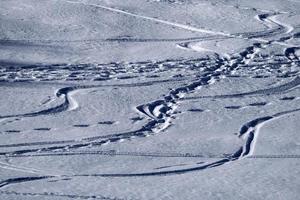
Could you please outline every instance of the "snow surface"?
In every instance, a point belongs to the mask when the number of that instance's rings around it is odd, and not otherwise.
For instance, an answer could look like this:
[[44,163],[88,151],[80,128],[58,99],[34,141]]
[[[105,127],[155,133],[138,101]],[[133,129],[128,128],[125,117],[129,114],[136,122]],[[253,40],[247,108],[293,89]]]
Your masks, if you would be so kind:
[[239,199],[290,200],[300,198],[300,138],[299,134],[300,100],[300,0],[125,0],[1,0],[0,13],[0,200],[25,199],[146,199]]

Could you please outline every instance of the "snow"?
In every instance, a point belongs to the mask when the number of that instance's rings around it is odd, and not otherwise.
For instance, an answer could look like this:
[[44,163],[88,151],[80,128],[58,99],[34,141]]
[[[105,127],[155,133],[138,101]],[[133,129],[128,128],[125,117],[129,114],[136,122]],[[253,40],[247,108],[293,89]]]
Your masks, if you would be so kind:
[[249,1],[243,0],[128,0],[124,1],[110,0],[2,0],[0,11],[0,199],[189,199],[296,199],[300,194],[300,140],[299,136],[300,40],[300,1],[258,0]]

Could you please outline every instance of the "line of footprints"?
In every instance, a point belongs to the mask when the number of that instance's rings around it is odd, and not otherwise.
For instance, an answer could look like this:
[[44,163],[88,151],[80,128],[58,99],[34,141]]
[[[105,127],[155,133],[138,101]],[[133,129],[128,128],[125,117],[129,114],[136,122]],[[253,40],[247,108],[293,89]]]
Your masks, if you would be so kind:
[[[264,106],[269,104],[266,102],[255,102],[257,103],[253,103],[246,105],[248,106],[237,106],[239,105],[226,106],[223,108],[231,110],[244,108],[247,107],[254,107],[252,106],[259,107]],[[102,121],[95,124],[77,124],[73,125],[73,127],[80,128],[86,128],[91,126],[100,125],[110,125],[117,124],[117,121]],[[20,133],[23,131],[17,130],[5,130],[4,132],[0,132],[0,134],[7,134]],[[293,96],[288,96],[280,98],[281,101],[290,101],[299,98],[297,98]],[[40,128],[35,128],[31,130],[38,131],[50,131],[51,129],[52,128],[44,127],[38,127]],[[206,111],[206,110],[198,108],[192,108],[187,111],[192,112],[198,112],[200,113]],[[132,120],[133,123],[140,121],[144,119],[143,117],[137,116],[129,119]],[[15,119],[7,121],[5,124],[1,124],[3,125],[17,121],[22,120],[19,118],[15,118]]]

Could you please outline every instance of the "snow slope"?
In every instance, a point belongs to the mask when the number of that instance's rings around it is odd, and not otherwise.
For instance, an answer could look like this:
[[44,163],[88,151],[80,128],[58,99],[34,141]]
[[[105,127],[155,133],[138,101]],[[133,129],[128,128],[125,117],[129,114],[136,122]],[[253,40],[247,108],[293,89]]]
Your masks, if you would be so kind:
[[300,170],[299,106],[300,69],[300,1],[294,0],[283,1],[275,0],[254,1],[236,0],[231,1],[221,0],[128,0],[124,1],[110,0],[2,0],[0,12],[0,199],[210,199],[295,199],[299,196]]

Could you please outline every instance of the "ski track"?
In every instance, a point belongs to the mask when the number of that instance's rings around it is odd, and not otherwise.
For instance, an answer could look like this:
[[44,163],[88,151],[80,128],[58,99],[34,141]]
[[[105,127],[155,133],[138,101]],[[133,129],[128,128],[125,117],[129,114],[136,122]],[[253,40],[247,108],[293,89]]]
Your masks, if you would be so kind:
[[[154,22],[155,22],[186,30],[194,32],[204,33],[213,35],[218,36],[222,36],[232,38],[241,38],[247,40],[251,40],[268,43],[269,41],[261,38],[261,37],[266,36],[282,34],[284,31],[287,33],[291,32],[294,28],[292,26],[282,23],[281,23],[274,18],[279,14],[284,14],[282,13],[275,13],[269,16],[269,14],[258,15],[257,19],[267,23],[278,25],[275,29],[273,29],[259,33],[260,32],[248,33],[241,33],[233,34],[210,30],[198,28],[191,26],[168,21],[160,19],[142,15],[137,14],[122,10],[115,8],[105,6],[98,4],[93,4],[80,1],[76,2],[65,0],[66,2],[74,4],[83,4],[83,5],[96,7],[113,12],[119,13],[130,16],[140,18]],[[277,42],[277,44],[286,46],[287,44],[281,42]]]
[[[0,182],[0,188],[9,185],[19,183],[52,178],[56,177],[63,178],[84,177],[135,177],[154,176],[177,175],[189,172],[203,170],[220,166],[227,163],[246,158],[300,158],[300,155],[259,155],[255,156],[254,153],[258,135],[259,135],[259,131],[264,124],[273,120],[276,120],[289,114],[300,111],[300,107],[299,109],[295,109],[281,112],[275,114],[271,116],[261,117],[246,123],[242,127],[239,133],[238,137],[243,137],[245,144],[241,147],[234,153],[230,155],[221,157],[218,157],[222,159],[209,163],[205,163],[199,166],[187,168],[172,170],[166,170],[149,172],[137,173],[124,173],[120,174],[116,173],[108,174],[78,174],[70,176],[70,175],[41,176],[27,177],[23,177],[8,179]],[[106,156],[107,155],[115,154],[115,152],[106,152]],[[146,156],[157,156],[152,154]],[[61,155],[67,155],[66,153]],[[26,169],[25,167],[21,170]],[[137,156],[143,156],[142,155]]]
[[209,96],[191,97],[187,97],[183,99],[186,100],[199,99],[206,98],[211,98],[216,99],[221,98],[239,98],[249,96],[265,96],[278,94],[282,94],[290,91],[295,89],[299,87],[300,83],[300,78],[298,75],[295,79],[285,84],[275,87],[264,89],[262,89],[254,91],[242,93],[233,94],[219,95]]
[[[259,132],[263,125],[271,121],[276,120],[289,114],[300,111],[300,107],[299,109],[295,109],[281,112],[275,114],[271,116],[262,117],[251,121],[242,126],[241,131],[240,129],[239,137],[244,137],[245,144],[241,147],[234,153],[223,158],[219,160],[196,167],[182,169],[166,171],[150,172],[141,173],[119,174],[91,174],[75,175],[78,176],[92,176],[115,177],[119,177],[142,176],[148,176],[181,174],[183,173],[207,169],[219,166],[232,161],[243,159],[249,157],[255,158],[254,152]],[[298,156],[290,156],[292,159]],[[264,156],[259,156],[262,158]],[[275,157],[277,156],[272,156]],[[280,156],[283,157],[285,156]]]
[[[174,118],[174,113],[178,105],[178,101],[182,101],[184,99],[189,99],[184,97],[187,94],[193,92],[203,85],[207,85],[219,79],[221,75],[225,75],[248,62],[246,58],[255,53],[254,49],[260,45],[258,44],[253,45],[255,46],[247,48],[244,52],[241,52],[239,57],[231,60],[217,56],[215,65],[205,69],[204,73],[200,79],[199,78],[188,85],[174,89],[163,99],[137,106],[136,109],[150,118],[149,122],[139,130],[123,133],[115,134],[104,136],[97,136],[89,138],[83,138],[84,143],[77,143],[79,142],[74,140],[58,141],[52,141],[28,143],[1,145],[1,147],[19,147],[24,146],[47,145],[75,143],[78,144],[72,144],[33,149],[28,149],[12,152],[1,152],[2,156],[8,153],[21,154],[33,152],[60,150],[71,149],[96,145],[101,145],[108,142],[115,142],[124,139],[129,139],[138,136],[144,137],[152,133],[157,133],[167,128],[171,123],[172,118]],[[54,114],[68,110],[72,110],[78,106],[74,99],[69,97],[68,93],[74,92],[75,90],[92,88],[95,87],[104,87],[104,85],[91,85],[87,86],[79,86],[67,87],[60,89],[55,93],[58,98],[64,97],[65,99],[64,103],[56,107],[37,112],[20,115],[4,116],[0,118],[21,117],[32,117],[40,115]],[[266,89],[241,94],[213,96],[213,98],[241,97],[247,95],[256,95],[254,94],[268,95],[274,93],[283,92],[297,87],[300,81],[300,77],[297,77],[289,83],[274,88]],[[161,81],[132,84],[114,85],[112,86],[127,87],[134,87],[164,82],[169,80],[165,80]],[[72,101],[75,106],[70,106],[70,101]]]
[[35,169],[31,168],[23,167],[18,166],[7,163],[0,162],[0,168],[11,170],[24,172],[28,173],[37,174],[45,174],[45,172],[43,172],[40,170]]
[[79,91],[77,90],[106,87],[136,87],[145,86],[162,83],[165,82],[178,81],[181,79],[169,79],[167,80],[153,81],[137,83],[127,84],[104,85],[82,85],[66,87],[57,90],[56,94],[54,95],[58,98],[63,98],[64,102],[61,104],[54,107],[48,108],[44,110],[22,114],[8,115],[0,116],[0,119],[4,119],[20,117],[20,118],[25,117],[35,117],[43,115],[51,115],[59,113],[66,111],[69,111],[76,110],[79,106],[77,102],[72,95],[73,95]]
[[178,28],[183,29],[194,32],[204,33],[208,34],[224,36],[231,36],[231,35],[226,33],[215,31],[208,30],[204,29],[197,28],[192,26],[184,25],[186,24],[181,24],[160,19],[142,15],[136,14],[118,9],[117,8],[113,8],[97,4],[94,4],[82,2],[81,1],[77,2],[76,2],[65,0],[66,2],[74,4],[79,4],[101,8],[108,11],[119,13],[130,16],[147,20],[163,24],[170,26],[173,26]]
[[85,195],[71,194],[67,194],[52,192],[37,193],[29,192],[22,192],[10,191],[6,190],[4,191],[0,191],[0,194],[8,195],[12,195],[24,197],[58,197],[72,199],[90,199],[109,200],[127,200],[127,198],[108,197],[106,197],[102,195]]
[[[290,34],[294,29],[294,27],[288,24],[283,23],[277,20],[276,17],[280,15],[286,14],[287,13],[275,12],[267,11],[267,13],[255,15],[257,16],[254,17],[268,28],[268,30],[257,32],[237,33],[233,34],[232,33],[230,38],[223,38],[225,39],[236,38],[255,41],[257,45],[255,46],[264,46],[264,48],[272,44],[276,44],[284,46],[287,46],[287,49],[291,48],[295,48],[290,45],[284,42],[292,38],[294,36],[285,36]],[[213,52],[213,50],[198,47],[196,48],[193,47],[192,44],[197,43],[202,40],[191,40],[193,41],[189,41],[182,43],[176,44],[180,48],[186,49],[188,50]],[[277,40],[268,40],[268,38],[272,36],[276,36],[279,35],[286,35],[283,37],[281,37]],[[262,48],[256,48],[256,53],[251,55],[253,56],[245,63],[248,64],[254,58],[255,54],[259,52]]]
[[[137,106],[137,110],[150,118],[149,123],[139,130],[125,133],[111,135],[107,136],[103,136],[81,139],[88,142],[84,143],[74,144],[69,145],[55,146],[33,149],[28,149],[11,152],[3,152],[0,154],[5,155],[9,154],[17,156],[28,153],[39,153],[57,150],[75,149],[92,145],[101,145],[107,142],[115,142],[119,140],[133,136],[145,136],[145,132],[151,133],[152,132],[158,132],[162,131],[170,125],[170,121],[175,109],[176,109],[177,101],[182,99],[187,93],[192,92],[201,86],[206,85],[213,79],[217,79],[220,74],[218,69],[222,68],[222,64],[220,64],[204,77],[183,87],[178,88],[173,90],[161,100],[157,100],[143,105]],[[114,177],[146,176],[165,175],[180,174],[193,171],[206,169],[214,167],[252,155],[259,129],[265,122],[274,118],[277,118],[283,115],[298,111],[299,110],[287,111],[278,113],[273,116],[260,118],[251,121],[242,126],[239,136],[246,135],[245,144],[236,152],[231,155],[214,162],[195,167],[168,171],[122,174],[97,174],[87,175],[89,174],[75,175],[78,176],[91,176]],[[266,89],[248,93],[241,95],[240,93],[238,96],[253,94],[264,94],[281,92],[292,88],[298,86],[300,78],[298,77],[288,83],[274,88]],[[76,142],[72,140],[67,141],[49,142],[26,143],[20,144],[4,145],[0,147],[12,147],[38,145],[46,145],[59,143],[63,144]],[[57,91],[56,95],[57,97],[64,96],[69,92],[74,91],[76,87],[66,87]],[[105,140],[95,141],[96,140],[103,139],[103,137],[109,137]],[[220,57],[221,63],[225,62]],[[69,101],[67,97],[65,101]],[[1,183],[5,185],[9,183]],[[30,181],[33,179],[27,179]],[[12,183],[16,183],[13,180]]]
[[43,43],[42,48],[44,44],[54,44],[59,43],[57,44],[66,43],[80,43],[105,42],[138,42],[142,43],[149,42],[178,42],[196,40],[207,40],[224,39],[228,37],[222,36],[210,35],[208,36],[191,37],[183,38],[141,38],[125,37],[121,37],[102,39],[95,39],[75,40],[47,40],[27,39],[28,40],[20,39],[4,39],[0,40],[0,45],[7,46],[13,46],[19,44],[26,45],[34,43]]

